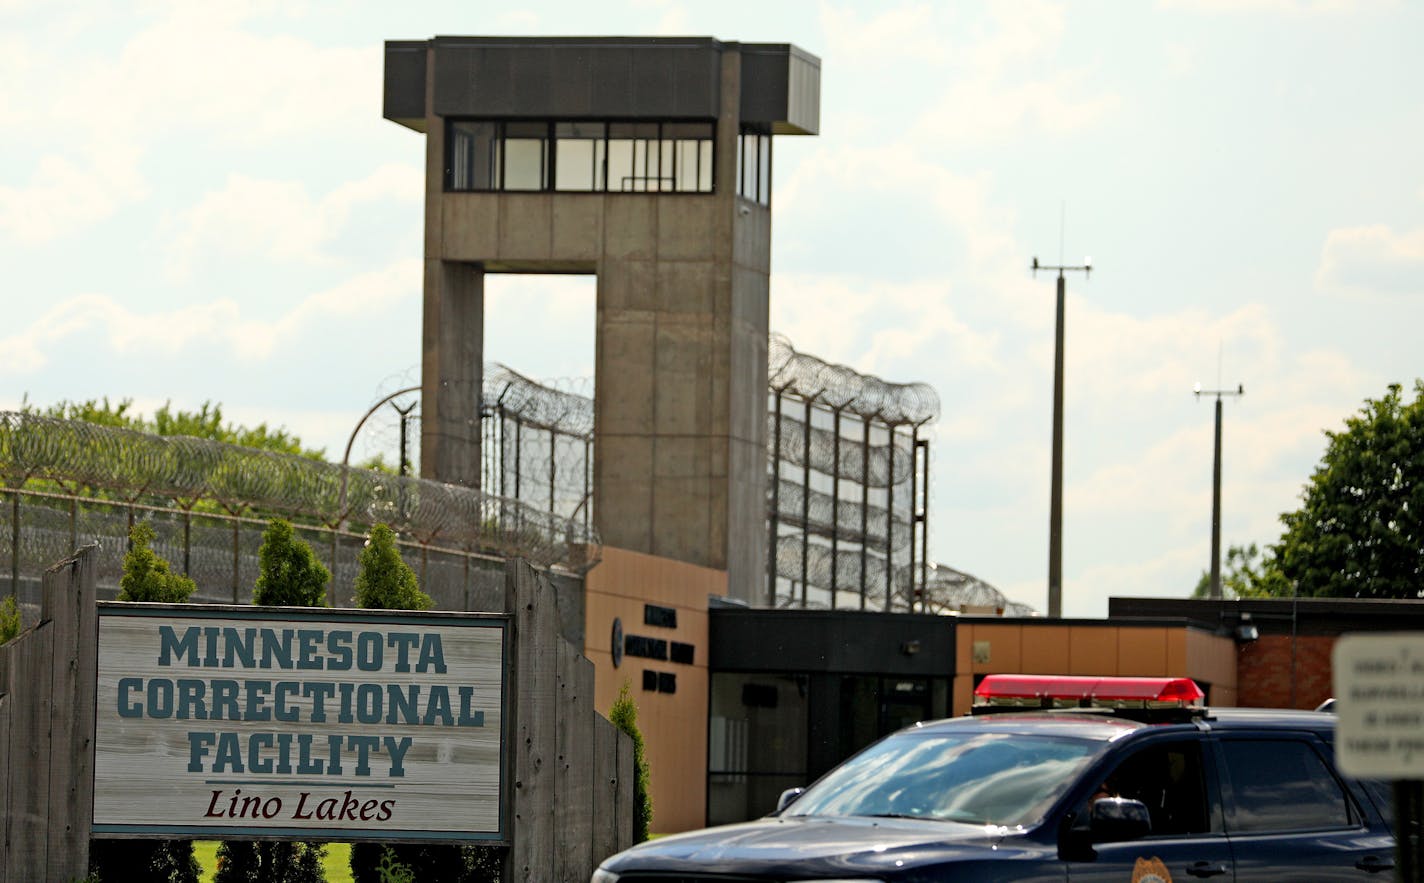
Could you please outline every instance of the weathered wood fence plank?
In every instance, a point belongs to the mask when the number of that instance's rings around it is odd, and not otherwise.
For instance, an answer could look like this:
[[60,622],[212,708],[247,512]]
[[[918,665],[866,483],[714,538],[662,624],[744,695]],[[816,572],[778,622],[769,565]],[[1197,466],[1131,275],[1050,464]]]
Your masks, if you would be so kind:
[[9,832],[11,780],[14,764],[19,758],[11,753],[11,733],[13,700],[11,681],[11,658],[14,648],[13,642],[0,647],[0,757],[4,762],[0,767],[0,883],[9,883],[13,880],[19,881],[9,873],[9,863],[6,858],[11,852]]
[[620,731],[617,734],[617,768],[620,772],[616,786],[614,812],[617,819],[617,850],[625,849],[634,844],[634,787],[636,775],[633,737]]
[[616,800],[619,776],[617,730],[613,724],[600,716],[594,720],[594,784],[591,839],[592,845],[592,862],[594,866],[619,850]]
[[515,560],[508,565],[507,601],[514,623],[514,669],[511,679],[513,718],[511,735],[516,762],[512,777],[512,813],[513,839],[507,856],[504,879],[509,883],[547,883],[554,878],[557,729],[557,702],[556,649],[560,641],[553,593],[527,562]]
[[86,877],[93,808],[94,750],[97,654],[96,557],[92,548],[48,570],[44,576],[43,615],[52,623],[54,656],[50,664],[51,693],[48,848],[47,864],[54,879],[70,880]]
[[13,710],[11,740],[12,752],[7,761],[11,766],[11,788],[9,830],[6,858],[11,879],[49,879],[46,840],[49,817],[50,698],[48,689],[53,629],[42,621],[35,629],[16,638],[12,643],[17,645],[12,661]]
[[557,855],[556,880],[566,883],[586,883],[592,869],[592,817],[595,812],[593,797],[593,765],[590,754],[594,747],[593,728],[595,713],[593,700],[594,684],[594,665],[567,641],[559,641],[557,655],[557,665],[559,677],[558,762],[556,781],[556,829],[564,836],[587,832],[586,836],[569,836],[561,842]]

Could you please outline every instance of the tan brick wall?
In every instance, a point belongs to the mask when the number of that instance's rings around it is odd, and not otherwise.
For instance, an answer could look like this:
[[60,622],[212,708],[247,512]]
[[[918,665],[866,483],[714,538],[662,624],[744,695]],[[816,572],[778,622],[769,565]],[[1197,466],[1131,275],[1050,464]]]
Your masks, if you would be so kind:
[[1177,677],[1190,677],[1211,685],[1210,704],[1237,705],[1237,669],[1233,643],[1229,639],[1179,627],[1129,627],[1110,624],[1030,625],[960,620],[956,634],[957,649],[956,672],[951,699],[952,714],[964,714],[970,709],[975,674],[1020,674]]
[[[726,572],[606,546],[600,563],[588,573],[586,584],[586,655],[595,665],[595,707],[606,717],[625,680],[636,705],[650,770],[653,805],[652,832],[670,833],[702,827],[705,823],[708,678],[708,595],[726,595]],[[617,668],[612,664],[612,630],[614,618],[621,619],[624,635],[638,635],[693,645],[694,661],[689,665],[625,655]],[[677,626],[673,629],[644,625],[644,604],[672,607],[677,611]],[[675,674],[677,691],[672,695],[643,690],[643,670]]]

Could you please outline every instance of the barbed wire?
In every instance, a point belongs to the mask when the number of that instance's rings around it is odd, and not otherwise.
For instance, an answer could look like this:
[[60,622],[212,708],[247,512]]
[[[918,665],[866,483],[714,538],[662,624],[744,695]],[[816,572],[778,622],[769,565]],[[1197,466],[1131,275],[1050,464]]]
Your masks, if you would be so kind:
[[889,382],[872,375],[861,374],[848,366],[830,363],[809,354],[798,352],[784,335],[774,332],[769,336],[768,363],[770,388],[822,403],[833,410],[844,410],[864,418],[877,420],[889,425],[923,425],[938,419],[940,412],[939,398],[931,386],[921,382],[902,384]]
[[783,411],[779,419],[781,432],[777,432],[778,417],[774,412],[768,414],[768,438],[775,449],[774,453],[782,462],[797,466],[809,465],[812,470],[877,489],[909,482],[914,463],[912,440],[897,432],[885,443],[867,445],[860,439],[813,425],[810,431],[809,452],[804,444],[806,422]]
[[187,510],[209,499],[231,514],[270,512],[333,526],[351,522],[367,525],[383,522],[421,542],[469,547],[473,550],[525,557],[539,566],[559,565],[582,573],[599,561],[601,544],[594,528],[516,500],[495,496],[476,489],[332,464],[301,457],[183,436],[160,436],[131,430],[7,411],[0,413],[0,476],[16,487],[31,479],[47,479],[71,486],[98,489],[132,502],[148,497],[168,498]]
[[1023,617],[1040,615],[1033,607],[1009,599],[997,588],[970,574],[942,564],[932,564],[929,569],[924,595],[926,610],[934,613],[957,612],[995,612],[1007,616]]
[[504,410],[517,414],[522,422],[555,432],[591,439],[594,426],[594,410],[592,398],[575,392],[565,391],[532,380],[500,363],[494,363],[485,368],[483,385],[484,405],[487,410]]

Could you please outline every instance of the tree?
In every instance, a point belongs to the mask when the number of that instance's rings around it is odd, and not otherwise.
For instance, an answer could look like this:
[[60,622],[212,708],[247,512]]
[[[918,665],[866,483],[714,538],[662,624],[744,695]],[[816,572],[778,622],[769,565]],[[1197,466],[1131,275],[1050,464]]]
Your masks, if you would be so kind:
[[0,604],[0,645],[3,645],[18,635],[21,629],[21,618],[16,601],[14,596],[7,596]]
[[1326,431],[1329,445],[1304,491],[1301,509],[1280,516],[1286,528],[1275,550],[1275,566],[1301,596],[1377,598],[1424,598],[1424,461],[1424,380],[1415,380],[1413,402],[1403,400],[1400,384],[1391,384],[1382,399],[1367,400],[1358,413],[1345,421],[1344,431]]
[[[197,883],[201,869],[195,857],[191,840],[157,840],[91,839],[90,866],[94,876],[101,880],[143,879],[173,883]],[[118,601],[185,603],[196,588],[194,581],[182,575],[171,572],[169,563],[150,547],[156,535],[153,527],[148,522],[138,522],[129,530],[130,548],[124,556]]]
[[[1246,546],[1233,545],[1228,548],[1222,568],[1222,596],[1229,599],[1272,597],[1290,594],[1290,583],[1275,565],[1275,560],[1261,551],[1256,544],[1252,543]],[[1191,597],[1199,599],[1210,597],[1210,575],[1204,570]]]
[[321,844],[291,841],[226,841],[219,846],[217,853],[218,868],[214,876],[214,883],[322,883],[325,879],[322,861],[326,846]]
[[419,588],[415,572],[403,561],[396,543],[394,531],[387,525],[378,523],[372,527],[367,541],[358,558],[359,571],[354,584],[356,605],[361,608],[424,610],[434,605],[432,599]]
[[325,600],[325,588],[331,577],[330,571],[317,559],[310,545],[296,537],[291,523],[281,519],[272,519],[263,534],[263,543],[259,550],[259,572],[252,601],[257,605],[319,607],[327,606]]
[[151,545],[157,534],[148,522],[138,522],[129,530],[130,548],[125,556],[117,601],[185,603],[196,589],[195,581],[185,576],[171,572],[169,563],[152,550]]
[[[464,847],[457,845],[359,842],[352,845],[350,864],[354,883],[383,883],[393,871],[409,873],[414,880],[448,880],[452,883],[488,879],[475,874],[474,853],[488,851],[489,847]],[[354,587],[357,607],[372,609],[425,610],[434,605],[432,599],[419,588],[416,573],[402,560],[393,529],[384,524],[376,524],[371,530],[366,544],[359,556],[359,570]]]
[[630,695],[629,683],[625,680],[607,718],[619,729],[631,737],[634,744],[635,779],[634,784],[634,843],[648,840],[653,807],[649,790],[650,774],[644,751],[644,741],[637,724],[637,708]]
[[323,450],[304,448],[299,438],[282,428],[271,428],[265,423],[250,427],[224,422],[220,403],[204,402],[196,412],[174,409],[169,401],[155,411],[152,420],[132,411],[132,399],[123,399],[114,404],[106,397],[78,402],[66,400],[41,408],[30,404],[27,397],[21,403],[20,412],[50,418],[73,420],[167,436],[189,436],[321,460],[325,458]]
[[[295,536],[291,523],[273,518],[263,535],[263,543],[259,550],[259,575],[254,589],[253,604],[317,607],[325,607],[325,588],[330,579],[330,571],[317,560],[310,546]],[[275,842],[225,841],[218,848],[218,869],[213,883],[320,883],[325,880],[322,864],[325,845],[311,842]]]

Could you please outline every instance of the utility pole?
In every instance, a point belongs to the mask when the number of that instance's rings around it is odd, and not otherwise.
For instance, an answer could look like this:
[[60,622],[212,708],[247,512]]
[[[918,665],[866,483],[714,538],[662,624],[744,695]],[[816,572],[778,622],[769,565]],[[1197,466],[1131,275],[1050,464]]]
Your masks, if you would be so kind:
[[1213,500],[1211,526],[1210,598],[1219,600],[1222,596],[1220,565],[1221,480],[1223,396],[1244,396],[1244,384],[1238,384],[1237,390],[1203,390],[1199,382],[1194,387],[1194,395],[1200,398],[1203,394],[1215,396],[1215,430],[1213,476]]
[[1062,488],[1063,432],[1064,344],[1064,323],[1066,288],[1064,273],[1068,271],[1082,271],[1087,276],[1092,271],[1091,258],[1085,258],[1082,266],[1042,265],[1035,256],[1031,264],[1035,276],[1038,270],[1057,271],[1057,287],[1053,410],[1049,548],[1048,613],[1049,618],[1059,618],[1062,614]]

